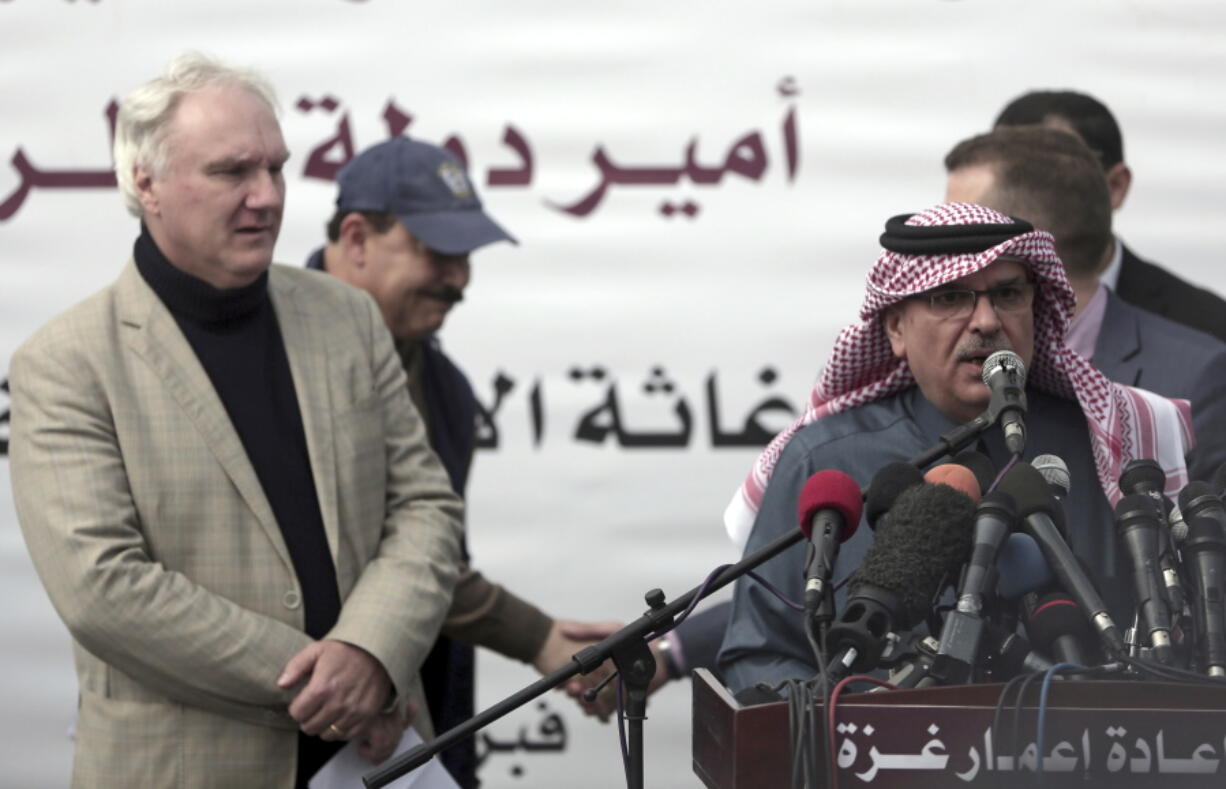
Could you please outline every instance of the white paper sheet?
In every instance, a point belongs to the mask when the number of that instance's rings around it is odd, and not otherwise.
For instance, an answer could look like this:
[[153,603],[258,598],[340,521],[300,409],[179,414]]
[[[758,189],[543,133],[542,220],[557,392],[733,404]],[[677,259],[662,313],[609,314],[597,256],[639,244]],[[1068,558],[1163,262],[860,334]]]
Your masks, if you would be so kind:
[[[362,776],[377,767],[358,755],[359,740],[349,742],[326,763],[320,769],[308,784],[309,789],[362,789]],[[434,757],[430,761],[387,785],[391,789],[459,789],[458,785],[442,765],[438,758]],[[421,743],[422,739],[415,729],[410,727],[405,732],[395,751],[396,756]]]

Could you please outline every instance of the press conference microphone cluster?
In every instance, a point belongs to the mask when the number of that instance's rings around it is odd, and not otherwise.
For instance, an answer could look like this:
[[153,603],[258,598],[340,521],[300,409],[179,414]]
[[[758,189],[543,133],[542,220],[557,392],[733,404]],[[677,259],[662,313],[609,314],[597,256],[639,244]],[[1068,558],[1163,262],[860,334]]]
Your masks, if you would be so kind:
[[[863,561],[850,580],[850,593],[842,614],[830,628],[826,639],[827,651],[834,656],[828,667],[833,680],[850,673],[875,670],[886,646],[888,634],[908,631],[925,619],[944,580],[956,574],[969,554],[974,502],[966,490],[978,496],[978,483],[973,473],[960,465],[953,469],[938,467],[927,474],[941,482],[926,482],[905,488],[877,523],[876,536]],[[964,489],[954,488],[950,481]]]
[[[946,615],[929,675],[943,684],[960,684],[987,673],[1011,675],[1022,669],[1051,664],[1049,658],[1086,666],[1098,659],[1094,624],[1108,653],[1119,653],[1124,646],[1100,596],[1065,540],[1062,500],[1068,495],[1070,483],[1067,465],[1054,455],[1036,457],[1034,466],[1018,462],[1003,477],[998,488],[984,497],[977,507],[971,558],[963,574],[954,609]],[[997,618],[1013,623],[1018,599],[1023,600],[1022,619],[1034,648],[1016,632],[986,617],[987,600],[997,602]]]
[[1117,505],[1117,525],[1123,545],[1133,563],[1133,583],[1141,634],[1149,639],[1149,646],[1159,661],[1189,667],[1209,677],[1226,679],[1226,509],[1221,498],[1226,481],[1226,464],[1216,471],[1211,482],[1192,481],[1179,492],[1177,507],[1164,493],[1168,475],[1154,460],[1140,459],[1128,463],[1120,477],[1120,488],[1127,494]]
[[[858,569],[850,576],[847,600],[835,618],[830,575],[841,544],[855,532],[861,512],[856,483],[838,472],[821,472],[809,480],[797,511],[811,547],[806,569],[806,615],[828,626],[824,641],[827,673],[833,682],[847,675],[893,666],[905,685],[952,684],[1006,677],[1063,663],[1090,665],[1148,657],[1167,666],[1189,664],[1210,676],[1226,678],[1226,510],[1219,491],[1202,482],[1187,486],[1176,509],[1163,494],[1167,474],[1153,461],[1135,461],[1126,467],[1120,482],[1123,494],[1114,511],[1120,554],[1131,569],[1120,577],[1135,601],[1137,626],[1124,635],[1089,572],[1070,547],[1064,505],[1074,484],[1066,464],[1053,454],[1037,457],[1032,464],[1013,460],[998,480],[990,460],[976,452],[965,452],[922,475],[908,462],[883,467],[867,488],[863,513],[875,536]],[[943,589],[954,587],[953,606],[939,604]],[[927,620],[935,638],[911,632]],[[1170,518],[1179,519],[1184,536],[1170,526]]]
[[1063,522],[1063,509],[1051,494],[1048,483],[1039,472],[1027,463],[1017,463],[1006,473],[999,486],[1000,490],[1010,494],[1017,503],[1019,524],[1022,530],[1034,539],[1061,586],[1084,611],[1109,655],[1122,655],[1125,650],[1121,632],[1109,613],[1105,602],[1067,543],[1057,522]]
[[[1057,456],[1040,457],[1043,473],[1025,463],[1016,463],[1001,480],[998,488],[980,499],[979,491],[990,486],[995,472],[984,456],[972,452],[963,461],[978,472],[950,463],[925,474],[925,484],[905,488],[891,504],[871,503],[870,509],[879,510],[875,541],[851,581],[850,595],[841,616],[830,628],[826,645],[833,656],[827,672],[836,679],[848,673],[870,671],[884,664],[882,656],[890,633],[905,634],[932,613],[943,583],[958,581],[954,608],[946,614],[937,639],[922,639],[916,653],[896,674],[904,685],[957,684],[984,678],[990,671],[998,679],[1018,671],[1050,667],[1054,660],[1090,665],[1100,662],[1100,652],[1112,656],[1124,653],[1123,639],[1098,591],[1065,540],[1062,500],[1069,493],[1068,469]],[[936,483],[947,475],[965,479],[958,491]],[[1016,630],[1019,611],[1030,641]],[[895,487],[875,479],[869,490]]]

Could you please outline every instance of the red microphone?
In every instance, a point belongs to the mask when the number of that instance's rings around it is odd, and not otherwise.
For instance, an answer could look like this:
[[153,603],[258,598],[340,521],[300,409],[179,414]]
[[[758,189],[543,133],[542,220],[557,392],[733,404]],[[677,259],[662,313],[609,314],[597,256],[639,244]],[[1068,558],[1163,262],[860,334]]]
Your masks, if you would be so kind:
[[848,474],[836,470],[822,470],[812,475],[803,486],[798,502],[798,511],[800,530],[810,542],[809,558],[806,563],[805,612],[819,621],[829,621],[833,616],[833,603],[827,600],[829,582],[840,545],[857,530],[861,518],[862,502],[860,487]]

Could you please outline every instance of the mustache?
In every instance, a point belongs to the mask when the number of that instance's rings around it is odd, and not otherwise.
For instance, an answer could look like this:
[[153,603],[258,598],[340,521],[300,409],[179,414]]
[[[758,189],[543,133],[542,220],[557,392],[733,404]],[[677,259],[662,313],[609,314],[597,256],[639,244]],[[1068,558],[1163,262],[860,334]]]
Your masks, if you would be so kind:
[[458,288],[448,285],[441,285],[436,287],[427,289],[420,291],[420,295],[429,298],[453,304],[463,301],[463,292]]
[[988,354],[1000,350],[1012,350],[1011,344],[1002,336],[983,337],[979,336],[955,348],[957,361],[982,361]]

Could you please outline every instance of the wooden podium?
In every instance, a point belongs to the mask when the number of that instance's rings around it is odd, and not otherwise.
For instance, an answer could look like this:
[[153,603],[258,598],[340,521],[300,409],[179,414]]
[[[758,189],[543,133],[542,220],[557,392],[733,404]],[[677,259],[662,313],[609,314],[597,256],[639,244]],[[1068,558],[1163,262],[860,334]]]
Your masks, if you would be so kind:
[[[1016,692],[1011,691],[995,744],[991,731],[993,711],[1004,685],[992,684],[840,695],[835,737],[840,789],[861,786],[916,789],[977,786],[992,787],[1030,786],[1095,788],[1100,787],[1226,787],[1226,686],[1132,681],[1060,681],[1052,682],[1046,712],[1040,785],[1037,733],[1038,682],[1030,683],[1020,721],[1017,754],[1013,749],[1012,723]],[[771,789],[790,786],[791,755],[786,702],[743,707],[707,670],[699,669],[693,675],[693,763],[696,774],[711,789]],[[819,769],[825,771],[824,748],[819,748]]]

